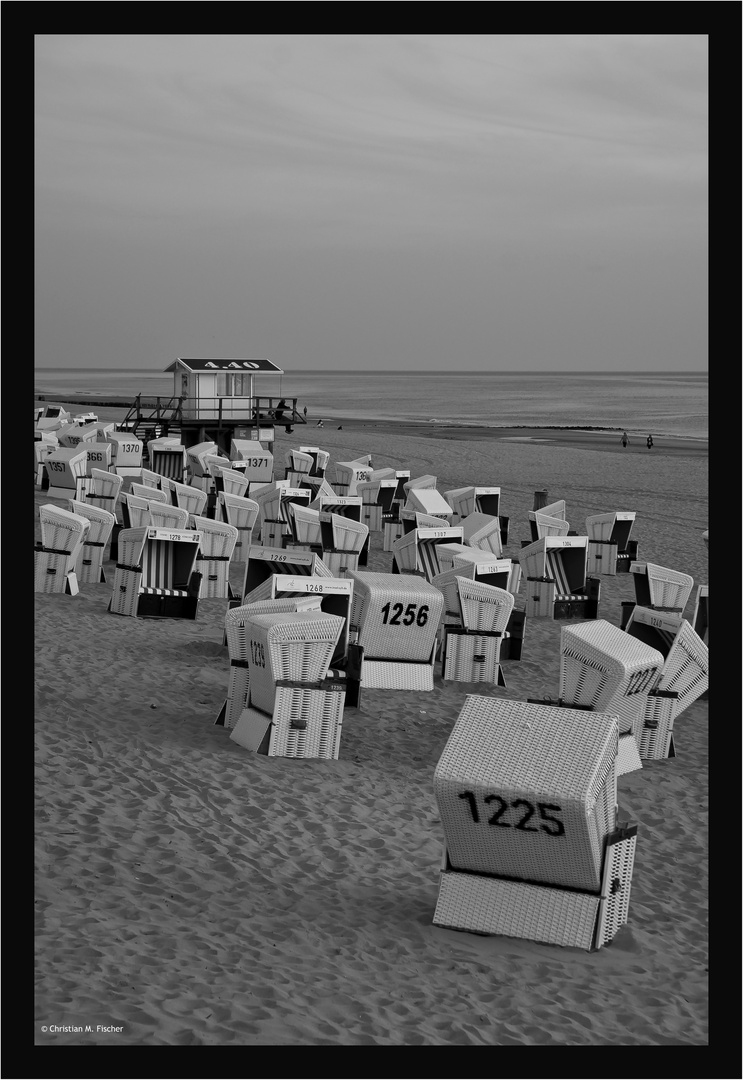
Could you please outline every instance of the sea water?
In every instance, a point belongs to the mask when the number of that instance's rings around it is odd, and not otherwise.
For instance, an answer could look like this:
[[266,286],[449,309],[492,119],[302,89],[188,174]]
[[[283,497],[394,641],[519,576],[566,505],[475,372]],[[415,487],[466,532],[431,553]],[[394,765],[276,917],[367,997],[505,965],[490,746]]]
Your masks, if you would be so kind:
[[[600,373],[362,372],[300,371],[255,377],[255,393],[259,396],[296,398],[299,411],[307,406],[309,420],[322,418],[393,419],[499,427],[571,427],[625,430],[632,434],[708,439],[708,378],[706,373]],[[174,378],[169,372],[146,370],[102,370],[40,367],[35,369],[35,391],[48,397],[123,397],[132,402],[136,395],[170,397],[174,392]]]

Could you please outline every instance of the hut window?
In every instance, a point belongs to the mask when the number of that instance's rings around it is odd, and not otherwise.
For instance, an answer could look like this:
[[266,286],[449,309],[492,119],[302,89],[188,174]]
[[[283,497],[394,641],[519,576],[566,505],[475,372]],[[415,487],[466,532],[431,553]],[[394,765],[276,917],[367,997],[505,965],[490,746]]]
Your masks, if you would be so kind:
[[249,396],[249,384],[250,376],[246,374],[220,373],[217,376],[217,397],[238,396]]

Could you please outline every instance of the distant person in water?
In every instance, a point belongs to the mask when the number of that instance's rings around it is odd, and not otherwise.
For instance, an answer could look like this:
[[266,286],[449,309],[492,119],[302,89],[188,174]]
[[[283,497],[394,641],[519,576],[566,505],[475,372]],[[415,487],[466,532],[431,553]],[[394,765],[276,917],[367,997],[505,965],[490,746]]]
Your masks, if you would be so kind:
[[647,447],[649,450],[653,448],[654,443],[652,435],[648,435],[646,442],[647,442]]
[[623,447],[626,448],[629,444],[629,439],[627,434],[625,430],[622,435],[621,442]]

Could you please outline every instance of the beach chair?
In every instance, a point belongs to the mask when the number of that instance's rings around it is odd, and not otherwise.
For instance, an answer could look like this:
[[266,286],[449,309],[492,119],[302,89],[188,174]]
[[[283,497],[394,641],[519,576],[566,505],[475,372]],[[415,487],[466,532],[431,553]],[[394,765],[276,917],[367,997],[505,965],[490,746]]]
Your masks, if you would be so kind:
[[233,741],[255,753],[281,757],[338,759],[345,699],[345,681],[336,677],[329,668],[343,625],[343,618],[322,612],[296,611],[252,615],[246,629],[249,639],[248,656],[249,672],[248,701],[230,735]]
[[218,493],[215,516],[216,520],[225,521],[238,529],[238,537],[233,555],[233,562],[244,562],[252,542],[254,527],[260,511],[259,503],[252,499],[223,492]]
[[626,627],[626,633],[655,649],[663,656],[663,665],[656,683],[647,697],[638,744],[641,758],[660,759],[675,756],[673,730],[675,719],[708,690],[708,647],[680,612],[661,611],[638,605],[633,610]]
[[463,543],[490,553],[497,558],[502,557],[503,552],[502,519],[497,516],[474,511],[459,521],[463,530]]
[[310,491],[310,506],[315,509],[318,507],[314,505],[318,497],[338,497],[336,493],[325,477],[313,476],[310,474],[306,474],[302,477],[299,487],[304,488]]
[[214,724],[232,730],[235,726],[242,711],[248,705],[249,687],[249,654],[250,647],[249,624],[254,615],[275,612],[306,610],[320,611],[320,599],[310,595],[270,599],[230,608],[225,615],[225,636],[230,658],[228,693]]
[[332,486],[337,493],[342,496],[355,496],[357,492],[357,486],[359,482],[367,482],[372,475],[371,458],[368,454],[351,461],[335,463],[335,478]]
[[[446,649],[446,638],[448,629],[467,629],[468,625],[462,611],[460,589],[461,579],[466,579],[480,586],[485,586],[509,593],[514,600],[515,595],[512,585],[514,567],[519,565],[507,559],[484,561],[470,558],[466,550],[461,556],[454,554],[450,567],[434,577],[431,582],[443,592],[445,600],[444,611],[439,633],[442,644],[442,662]],[[521,660],[526,620],[525,612],[515,609],[512,603],[506,627],[493,627],[500,632],[499,656],[503,660]],[[443,558],[446,549],[443,545],[439,550],[440,556],[440,565],[444,565]],[[469,648],[468,643],[459,643],[460,648]],[[492,603],[499,603],[496,595],[492,597]],[[469,596],[469,586],[464,590]],[[477,555],[485,554],[478,551]]]
[[73,447],[58,446],[52,453],[47,455],[43,463],[48,476],[48,497],[66,501],[72,498],[78,499],[85,494],[87,467],[87,454],[83,445]]
[[587,562],[588,573],[596,573],[615,576],[617,572],[628,572],[631,562],[637,559],[638,543],[629,539],[636,516],[636,512],[615,512],[604,514],[592,515],[586,518],[586,533],[589,539]]
[[116,518],[117,512],[117,507],[123,483],[123,477],[109,471],[91,468],[91,477],[93,481],[92,489],[86,492],[83,501],[91,505],[100,507],[109,510]]
[[357,494],[362,498],[362,507],[361,520],[371,531],[382,531],[385,521],[391,522],[398,519],[397,504],[392,504],[397,488],[397,482],[394,475],[394,469],[374,470],[369,481],[357,483]]
[[199,516],[190,515],[188,524],[202,535],[196,559],[196,568],[201,574],[199,599],[212,598],[234,599],[229,577],[231,560],[238,537],[237,528],[227,523]]
[[369,530],[367,526],[345,515],[320,511],[318,515],[320,526],[322,549],[322,559],[334,577],[344,577],[349,571],[358,569],[360,555],[369,536]]
[[662,653],[646,643],[633,638],[606,620],[597,621],[563,628],[561,632],[561,652],[559,698],[560,704],[570,707],[583,706],[616,716],[618,722],[619,744],[618,773],[622,774],[641,768],[640,744],[648,695],[656,686],[664,662]]
[[166,487],[170,494],[171,504],[187,511],[189,515],[202,516],[207,506],[208,498],[208,492],[201,488],[188,484],[183,484],[173,480],[167,480]]
[[285,454],[284,460],[285,466],[285,478],[288,482],[290,487],[295,488],[300,486],[302,478],[310,473],[316,461],[311,454],[305,453],[298,450],[289,449]]
[[313,463],[310,469],[309,476],[323,478],[324,477],[330,457],[329,452],[322,449],[316,446],[299,446],[299,451],[312,457]]
[[348,575],[354,587],[351,621],[351,631],[357,645],[363,650],[360,686],[370,688],[421,690],[430,691],[434,689],[433,679],[437,631],[443,610],[444,596],[438,588],[417,575],[376,573],[363,571],[349,571]]
[[85,442],[95,442],[97,437],[97,431],[94,425],[81,426],[73,423],[60,430],[58,437],[60,446],[71,447],[76,447]]
[[94,583],[107,582],[103,567],[105,548],[110,539],[116,520],[111,512],[78,500],[69,500],[68,507],[70,512],[86,519],[91,523],[82,542],[75,568],[75,572],[78,583]]
[[438,546],[442,544],[462,542],[462,526],[452,527],[443,525],[439,528],[416,528],[404,534],[393,543],[393,554],[392,573],[419,574],[431,582],[441,571],[437,550]]
[[175,438],[165,437],[164,438],[152,440],[147,444],[149,461],[151,470],[159,475],[183,484],[186,464],[186,447]]
[[132,432],[110,431],[105,434],[105,439],[112,444],[112,470],[122,476],[139,474],[142,467],[142,462],[144,446],[142,441],[135,437]]
[[287,537],[283,546],[296,546],[309,550],[315,550],[318,554],[322,554],[322,533],[320,521],[320,512],[308,506],[304,506],[295,502],[292,506],[291,522],[292,530],[292,544]]
[[108,609],[112,613],[134,617],[183,618],[196,619],[201,577],[196,567],[196,559],[202,538],[200,532],[193,530],[176,531],[149,526],[123,529],[118,537],[118,553],[113,586],[113,593]]
[[[456,576],[455,583],[461,626],[445,625],[442,652],[442,679],[448,681],[471,682],[485,682],[506,687],[500,664],[501,646],[509,624],[514,605],[514,596],[507,590],[483,583],[473,578]],[[440,576],[433,580],[436,586]]]
[[186,448],[186,457],[188,477],[188,484],[208,494],[213,491],[213,483],[208,464],[204,460],[204,455],[219,456],[219,448],[216,443],[208,440]]
[[467,518],[473,515],[492,518],[497,518],[499,525],[501,547],[507,545],[510,523],[509,517],[500,514],[500,507],[501,491],[500,487],[467,486],[462,488],[454,489],[445,492],[444,497],[460,519],[460,523],[464,524]]
[[[635,562],[630,564],[629,570],[633,577],[636,601],[637,605],[661,612],[683,612],[691,594],[694,582],[692,576],[656,564]],[[630,602],[622,602],[624,615],[622,626],[626,625],[627,619],[634,605]]]
[[294,505],[309,506],[311,495],[309,490],[305,488],[276,487],[263,494],[257,491],[256,496],[261,512],[261,542],[264,547],[283,548],[284,538],[292,539],[292,517]]
[[260,486],[273,483],[274,461],[273,453],[256,440],[232,439],[229,457],[233,468],[239,464],[249,484],[247,494],[252,498],[254,489]]
[[700,585],[697,590],[695,600],[693,616],[691,621],[693,628],[705,645],[708,645],[708,585]]
[[[331,513],[362,525],[361,519],[363,507],[361,495],[345,496],[334,495],[330,496],[324,494],[319,496],[310,504],[312,509],[317,509],[322,513]],[[369,532],[358,555],[358,566],[363,567],[367,565],[370,545]]]
[[456,513],[440,493],[434,488],[412,488],[408,494],[405,509],[416,511],[439,518],[452,526]]
[[139,483],[135,481],[124,487],[125,494],[130,494],[149,501],[166,504],[170,503],[170,496],[168,491],[163,491],[151,484],[143,483]]
[[34,546],[34,591],[46,593],[64,593],[77,596],[79,590],[76,567],[83,543],[90,528],[90,522],[87,518],[51,504],[45,504],[39,507],[41,541]]
[[[119,504],[121,509],[124,529],[140,528],[151,524],[150,511],[151,501],[147,499],[128,492],[121,495]],[[116,541],[118,552],[118,534],[117,532]]]
[[54,452],[58,444],[45,439],[34,442],[34,486],[43,490],[48,490],[49,486],[49,476],[45,464],[47,457]]
[[[148,500],[149,519],[148,523],[159,528],[181,531],[190,527],[190,520],[191,516],[186,510],[161,501]],[[144,525],[147,522],[139,522]]]
[[276,574],[285,575],[289,578],[307,577],[332,577],[330,572],[319,555],[314,552],[299,550],[281,550],[252,544],[248,550],[243,583],[241,603],[245,604],[265,599],[272,598],[270,578]]
[[214,477],[217,500],[220,494],[225,493],[241,497],[245,497],[249,486],[249,482],[245,474],[244,470],[222,467],[215,471]]
[[617,792],[618,731],[616,718],[607,714],[468,694],[434,772],[434,791],[445,838],[438,897],[433,921],[436,926],[482,934],[493,934],[591,950],[608,944],[627,921],[638,826],[618,821]]
[[521,565],[525,579],[525,612],[527,617],[551,617],[555,619],[598,619],[600,595],[600,578],[586,576],[588,536],[558,537],[544,537],[521,549],[517,557]]
[[111,463],[112,444],[105,442],[85,442],[81,448],[85,449],[86,459],[86,476],[90,482],[86,486],[86,491],[92,490],[93,485],[91,480],[92,476],[92,470],[96,469],[107,472],[110,471]]

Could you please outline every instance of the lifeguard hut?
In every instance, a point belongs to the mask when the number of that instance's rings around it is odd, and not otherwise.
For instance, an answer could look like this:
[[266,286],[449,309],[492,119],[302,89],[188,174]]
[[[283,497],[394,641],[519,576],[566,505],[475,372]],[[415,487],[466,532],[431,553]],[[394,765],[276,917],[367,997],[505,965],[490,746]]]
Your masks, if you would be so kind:
[[123,423],[129,431],[155,424],[168,433],[180,429],[182,443],[186,448],[203,443],[213,442],[229,457],[232,440],[248,439],[258,441],[270,450],[275,440],[275,426],[289,428],[295,424],[306,423],[304,416],[296,410],[297,400],[276,396],[258,396],[255,377],[263,375],[284,375],[283,369],[267,359],[179,357],[164,370],[174,374],[174,395],[168,402],[158,398],[156,406],[146,404],[139,395]]

